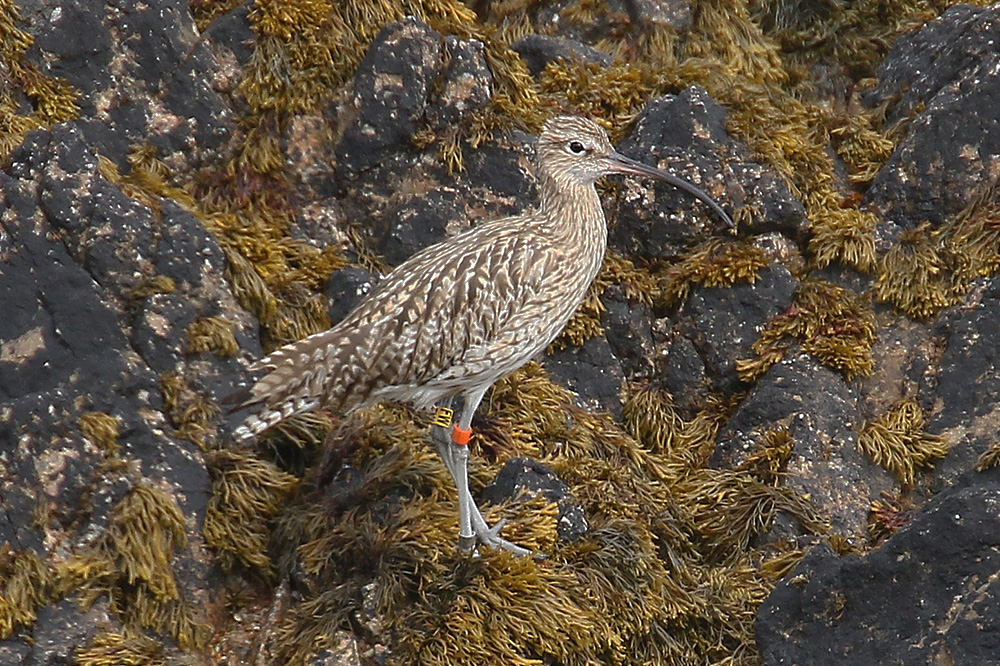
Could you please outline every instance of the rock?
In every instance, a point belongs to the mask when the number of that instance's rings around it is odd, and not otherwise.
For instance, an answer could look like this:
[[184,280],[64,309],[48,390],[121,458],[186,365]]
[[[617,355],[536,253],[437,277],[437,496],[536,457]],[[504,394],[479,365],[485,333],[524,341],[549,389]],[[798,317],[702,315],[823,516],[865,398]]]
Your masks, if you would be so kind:
[[[0,255],[4,256],[0,296],[12,305],[0,323],[0,440],[4,443],[5,473],[0,479],[1,535],[23,556],[33,553],[44,561],[48,552],[83,553],[88,545],[105,537],[120,505],[136,492],[148,492],[189,520],[184,540],[197,544],[208,498],[208,477],[198,446],[174,432],[187,417],[165,401],[164,377],[178,377],[185,387],[181,401],[204,401],[214,391],[228,391],[244,373],[245,356],[196,352],[191,347],[189,323],[210,317],[231,327],[231,335],[253,354],[260,355],[255,320],[238,306],[225,279],[226,263],[220,247],[198,219],[173,201],[158,201],[156,212],[103,176],[85,132],[75,123],[64,123],[48,131],[34,132],[13,156],[8,175],[0,173]],[[92,637],[93,618],[80,612],[74,601],[39,608],[37,621],[22,630],[33,645],[25,663],[47,665],[74,658],[76,648]],[[206,602],[211,554],[188,547],[165,555],[181,592],[172,617],[195,617]],[[218,424],[207,409],[188,436],[213,438]],[[106,439],[84,428],[83,419],[95,416],[115,425]],[[99,611],[107,630],[120,629],[118,612]],[[143,580],[131,580],[129,589],[149,594]],[[106,584],[118,592],[118,572],[110,572]]]
[[576,62],[600,65],[606,67],[611,64],[611,56],[599,50],[574,40],[537,34],[527,34],[511,43],[511,49],[518,53],[524,61],[532,75],[539,76],[548,63],[557,61]]
[[1000,562],[1000,472],[994,470],[984,475],[970,474],[954,487],[940,494],[879,548],[863,556],[838,557],[826,546],[815,547],[788,577],[778,585],[758,611],[756,638],[763,666],[817,666],[846,661],[857,664],[911,665],[951,663],[973,666],[994,664],[1000,647],[1000,584],[997,580]]
[[446,69],[441,75],[440,92],[429,104],[426,114],[431,127],[438,131],[453,127],[468,115],[480,110],[488,103],[492,96],[493,77],[483,52],[484,44],[477,40],[461,40],[449,35],[444,41],[448,62]]
[[[342,206],[337,199],[330,197],[305,206],[299,211],[289,230],[289,236],[294,239],[305,242],[319,249],[334,248],[339,248],[347,255],[351,255],[354,251],[351,246],[351,242],[344,230],[347,225]],[[356,260],[357,256],[355,252],[352,257]]]
[[955,445],[946,457],[936,467],[939,484],[948,484],[974,466],[979,457],[1000,437],[1000,423],[997,406],[1000,402],[1000,372],[998,368],[996,351],[1000,346],[1000,277],[980,282],[961,307],[949,310],[942,315],[934,329],[940,357],[935,366],[938,372],[928,387],[929,403],[934,406],[927,431],[941,435]]
[[765,431],[780,425],[787,427],[793,446],[792,454],[784,470],[784,485],[808,496],[821,515],[828,517],[835,532],[854,539],[867,535],[867,519],[871,500],[878,498],[881,491],[890,489],[893,483],[887,472],[877,467],[856,450],[858,420],[857,397],[839,373],[824,367],[807,354],[790,355],[769,369],[758,381],[719,434],[711,466],[735,468],[756,450]]
[[[109,66],[119,45],[106,24],[108,19],[106,11],[97,10],[85,0],[70,0],[47,6],[39,4],[38,13],[29,13],[25,18],[32,19],[34,40],[31,56],[44,67],[47,74],[63,78],[76,88],[86,90],[105,89],[112,84],[112,72]],[[81,109],[86,115],[96,113],[96,98],[89,95],[82,100]]]
[[377,276],[356,266],[348,266],[333,272],[327,284],[326,295],[328,300],[331,304],[328,311],[331,324],[335,325],[354,309],[361,301],[365,295],[371,291],[377,283]]
[[175,294],[151,294],[145,301],[134,319],[131,343],[149,365],[154,372],[161,373],[170,371],[182,365],[184,360],[187,346],[185,340],[176,334],[176,329],[185,330],[197,316],[194,309],[183,296]]
[[881,213],[886,219],[879,231],[883,239],[927,221],[937,226],[965,208],[981,192],[981,184],[994,179],[992,157],[1000,152],[1000,108],[994,103],[1000,91],[1000,56],[994,47],[1000,36],[1000,9],[956,5],[917,31],[898,40],[878,71],[879,86],[865,98],[868,105],[890,104],[887,122],[909,117],[915,109],[920,108],[887,164],[879,171],[865,197],[865,203]]
[[[757,232],[780,230],[795,237],[803,236],[806,225],[804,207],[793,196],[775,172],[751,161],[747,148],[730,139],[724,128],[725,113],[702,88],[694,86],[677,95],[660,97],[650,101],[638,119],[632,133],[617,147],[624,155],[656,166],[688,181],[706,193],[730,213],[737,207],[746,206],[756,211],[747,230]],[[628,256],[646,259],[671,259],[679,256],[707,234],[717,232],[723,225],[712,212],[688,193],[665,183],[639,183],[627,180],[620,198],[616,224],[609,235],[609,244]]]
[[692,11],[691,4],[685,0],[621,0],[628,11],[632,22],[641,26],[655,25],[670,26],[679,31],[685,31],[690,27],[692,19]]
[[26,666],[71,663],[75,660],[77,647],[88,644],[96,632],[97,622],[106,621],[107,608],[102,604],[98,604],[88,612],[81,613],[76,603],[68,599],[40,608],[34,627],[30,656],[22,663]]
[[525,202],[537,202],[537,189],[534,181],[522,164],[525,160],[523,151],[513,147],[489,144],[482,146],[466,155],[466,171],[464,178],[474,196],[476,206],[483,209],[477,213],[482,217],[519,214],[525,210]]
[[397,266],[421,249],[442,241],[447,237],[450,224],[461,220],[465,211],[464,203],[458,191],[452,187],[440,186],[428,191],[406,197],[396,205],[388,207],[384,220],[387,228],[380,240],[378,250],[390,266]]
[[222,59],[217,50],[223,49],[229,52],[240,67],[245,67],[249,62],[253,52],[253,42],[254,36],[249,19],[250,1],[245,1],[223,15],[217,18],[207,27],[204,34],[211,42],[217,58]]
[[620,364],[626,378],[630,380],[646,378],[652,373],[653,365],[654,344],[652,334],[652,319],[651,308],[644,303],[629,301],[624,292],[624,288],[619,285],[610,285],[605,291],[601,299],[605,309],[601,316],[601,324],[612,353]]
[[502,468],[493,482],[484,488],[480,495],[482,500],[494,504],[498,504],[507,499],[513,499],[524,493],[532,495],[540,494],[550,502],[556,502],[559,508],[559,519],[557,525],[557,532],[562,541],[573,541],[587,532],[588,528],[586,517],[569,493],[569,488],[551,469],[543,464],[529,458],[511,458]]
[[621,418],[623,406],[621,400],[624,378],[621,367],[605,336],[594,336],[585,341],[582,347],[571,347],[550,353],[545,356],[543,364],[552,377],[576,393],[582,406],[592,411],[607,411],[617,418]]
[[[338,110],[335,115],[352,118],[336,147],[336,175],[344,218],[365,221],[365,231],[375,249],[391,268],[425,247],[465,229],[478,219],[524,210],[523,193],[532,191],[531,182],[518,167],[519,151],[488,144],[472,152],[459,147],[466,172],[451,175],[438,158],[439,143],[455,138],[459,123],[481,109],[492,97],[492,78],[480,41],[445,38],[415,18],[388,25],[371,44],[354,80],[354,104],[349,110]],[[417,132],[432,143],[421,150],[414,146]]]
[[984,61],[995,56],[994,42],[1000,34],[997,8],[961,4],[949,7],[943,14],[898,39],[878,70],[878,82],[875,88],[865,95],[865,103],[871,107],[887,103],[886,120],[891,124],[908,117],[918,105],[925,104],[959,78],[965,78],[978,69]]
[[[702,409],[709,394],[710,382],[708,378],[705,363],[691,339],[683,335],[680,331],[673,329],[666,340],[659,346],[662,350],[657,376],[662,386],[671,394],[675,407],[689,420]],[[669,325],[668,320],[664,319],[662,323]]]
[[206,43],[200,40],[187,4],[175,0],[125,1],[117,5],[97,7],[83,0],[69,0],[50,5],[46,10],[30,14],[35,42],[29,55],[45,74],[64,78],[77,89],[86,92],[80,99],[81,115],[80,129],[90,144],[123,168],[129,146],[148,142],[157,148],[161,158],[175,168],[191,168],[205,157],[218,154],[235,131],[230,106],[211,85],[219,67]]
[[[7,243],[4,280],[0,281],[4,302],[17,305],[0,318],[0,339],[4,344],[3,361],[0,365],[0,393],[5,403],[16,411],[19,401],[44,401],[43,395],[51,392],[57,395],[66,390],[85,390],[99,396],[108,395],[132,362],[126,354],[127,344],[114,310],[101,300],[99,287],[90,274],[76,264],[63,245],[38,233],[32,223],[41,216],[37,201],[25,185],[0,174],[6,210],[2,219]],[[29,421],[29,412],[21,416]]]
[[356,120],[348,126],[336,148],[338,180],[344,181],[353,179],[361,172],[383,161],[389,151],[397,151],[408,145],[427,106],[431,85],[438,72],[442,50],[441,35],[419,20],[411,17],[383,28],[370,47],[358,69],[354,83],[354,98],[357,109]]
[[784,266],[772,264],[759,272],[759,277],[754,283],[739,283],[727,288],[696,287],[674,317],[678,331],[692,342],[704,364],[705,372],[712,389],[729,395],[742,386],[736,372],[734,360],[753,357],[752,345],[757,341],[759,332],[770,319],[786,309],[792,301],[798,282]]

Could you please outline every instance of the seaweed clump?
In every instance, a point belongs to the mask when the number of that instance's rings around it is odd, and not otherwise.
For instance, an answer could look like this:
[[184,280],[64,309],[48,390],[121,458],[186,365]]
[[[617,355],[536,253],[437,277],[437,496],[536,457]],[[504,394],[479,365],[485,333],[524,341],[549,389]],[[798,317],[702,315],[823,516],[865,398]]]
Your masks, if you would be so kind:
[[[715,404],[688,422],[676,417],[667,394],[651,388],[637,391],[627,406],[629,429],[643,438],[637,441],[606,416],[574,408],[570,392],[552,382],[541,367],[531,363],[495,385],[485,401],[473,447],[484,452],[503,453],[494,460],[473,462],[470,482],[474,493],[483,488],[507,457],[530,455],[553,469],[569,487],[569,495],[583,510],[590,525],[586,534],[571,543],[557,539],[557,508],[541,497],[521,496],[483,510],[488,520],[507,519],[504,536],[548,555],[544,563],[488,549],[471,559],[454,550],[456,496],[443,466],[428,448],[408,411],[387,404],[350,415],[334,438],[334,456],[302,486],[308,490],[278,522],[274,540],[284,554],[280,567],[304,572],[308,591],[302,603],[292,608],[276,637],[280,658],[288,664],[304,664],[316,650],[326,648],[339,629],[359,628],[366,640],[385,642],[398,664],[559,663],[754,663],[751,619],[775,580],[755,563],[769,557],[748,548],[753,536],[767,527],[778,509],[802,516],[805,524],[818,525],[804,499],[777,487],[776,475],[703,469],[725,410]],[[733,523],[718,523],[719,513],[738,517]]]
[[903,400],[886,412],[883,416],[868,423],[861,430],[857,444],[858,449],[879,465],[892,472],[900,483],[907,487],[913,485],[918,470],[945,456],[951,447],[942,437],[924,431],[925,417],[923,410],[913,400]]
[[955,301],[955,287],[941,248],[933,241],[930,225],[926,224],[900,234],[897,242],[880,260],[879,275],[873,287],[877,301],[889,301],[908,316],[917,319],[926,319]]
[[163,666],[166,662],[162,645],[156,641],[140,634],[128,634],[107,632],[95,635],[88,647],[78,647],[75,652],[77,666]]
[[78,426],[82,435],[96,445],[108,455],[116,455],[120,448],[118,442],[120,420],[118,418],[103,412],[85,412],[78,420]]
[[[93,646],[77,652],[79,663],[99,665],[124,663],[155,664],[160,662],[145,659],[162,651],[157,642],[142,635],[143,628],[169,635],[185,648],[203,647],[208,635],[208,627],[196,620],[194,610],[183,598],[174,575],[172,562],[175,552],[187,544],[183,514],[168,494],[138,482],[118,502],[101,528],[88,531],[83,542],[70,553],[45,561],[32,551],[16,551],[8,543],[0,547],[0,638],[8,639],[17,628],[28,626],[36,620],[36,609],[74,593],[81,608],[86,609],[100,596],[107,596],[110,613],[123,623],[128,637],[105,642],[95,639]],[[126,480],[132,473],[129,464],[110,456],[101,466],[102,473]],[[93,430],[87,422],[103,424],[114,417],[92,412],[98,416],[82,419],[81,430]],[[87,496],[82,505],[84,510],[93,509],[93,497]]]
[[993,183],[982,191],[965,210],[941,227],[935,228],[926,223],[900,234],[897,241],[881,259],[873,291],[878,301],[889,302],[906,315],[915,319],[928,319],[944,308],[959,303],[968,291],[976,278],[995,274],[1000,268],[1000,208],[996,200],[997,184]]
[[736,368],[742,381],[753,382],[775,363],[781,360],[795,343],[823,364],[841,372],[848,380],[871,373],[874,363],[871,354],[871,347],[875,339],[875,325],[874,314],[867,299],[845,288],[817,279],[808,279],[800,285],[793,302],[785,312],[772,318],[753,346],[758,358],[737,361]]
[[215,355],[220,358],[234,357],[240,349],[234,335],[234,324],[223,317],[202,317],[191,322],[187,329],[187,353],[193,355],[211,351]]
[[188,544],[183,515],[172,498],[162,491],[138,483],[113,509],[107,528],[97,540],[63,568],[62,582],[66,589],[80,589],[82,606],[88,606],[100,595],[107,594],[112,607],[122,618],[125,625],[136,629],[144,627],[168,634],[184,647],[196,647],[203,644],[207,636],[207,628],[195,620],[193,610],[182,598],[170,564],[175,552]]
[[270,577],[273,572],[271,560],[267,553],[270,533],[268,522],[278,514],[286,499],[298,483],[298,479],[273,465],[239,451],[217,450],[206,454],[206,463],[212,482],[212,492],[206,509],[203,533],[207,543],[215,549],[222,570],[230,571],[238,561],[263,577]]
[[[70,120],[76,117],[79,111],[77,100],[79,95],[64,79],[44,76],[36,65],[27,59],[27,53],[34,41],[31,35],[18,27],[21,19],[19,6],[12,0],[0,0],[0,60],[4,65],[4,85],[0,90],[0,165],[6,162],[12,149],[21,143],[28,132],[33,129],[50,127],[56,123]],[[17,99],[18,92],[22,94],[30,101],[33,108],[30,113],[23,113]]]
[[982,472],[990,468],[1000,465],[1000,441],[994,441],[978,459],[976,465],[976,470]]
[[163,411],[170,419],[175,429],[175,436],[187,439],[202,448],[207,448],[205,438],[210,432],[212,422],[221,412],[218,405],[190,387],[184,375],[177,371],[167,371],[160,375],[160,386],[163,397]]
[[660,289],[657,300],[660,305],[667,307],[672,306],[686,299],[693,285],[708,287],[728,287],[740,282],[754,283],[758,277],[760,270],[767,266],[768,261],[763,250],[751,244],[727,242],[722,239],[714,238],[702,244],[684,256],[681,261],[667,269],[660,282]]
[[880,543],[896,532],[910,520],[916,512],[916,508],[913,503],[902,499],[898,495],[883,492],[880,499],[872,500],[868,518],[868,532],[874,544]]
[[48,603],[52,598],[51,576],[47,567],[37,554],[30,550],[18,551],[12,548],[8,542],[0,546],[0,639],[8,639],[18,627],[29,626],[36,620],[36,609]]
[[[110,612],[122,623],[131,643],[148,643],[143,637],[143,628],[170,636],[185,648],[203,648],[208,636],[209,628],[195,618],[196,611],[183,597],[174,574],[172,561],[176,552],[187,545],[184,516],[172,498],[167,493],[136,481],[110,512],[105,525],[88,533],[86,540],[64,559],[55,562],[48,577],[48,602],[74,594],[81,609],[86,610],[101,596],[106,596]],[[101,468],[103,474],[128,483],[135,473],[130,465],[119,460],[109,459]],[[101,655],[111,660],[118,651],[107,646],[108,650],[93,653],[95,660]],[[93,497],[84,497],[83,508],[92,508]]]

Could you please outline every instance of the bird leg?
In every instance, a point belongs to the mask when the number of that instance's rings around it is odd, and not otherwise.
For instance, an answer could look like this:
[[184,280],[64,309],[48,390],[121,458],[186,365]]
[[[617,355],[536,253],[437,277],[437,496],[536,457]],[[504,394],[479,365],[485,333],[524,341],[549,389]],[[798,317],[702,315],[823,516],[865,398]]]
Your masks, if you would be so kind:
[[503,548],[517,555],[529,555],[531,551],[506,540],[498,535],[505,521],[501,521],[491,528],[482,515],[469,489],[468,476],[468,438],[471,433],[471,421],[479,400],[467,400],[457,421],[449,427],[444,422],[450,421],[453,398],[449,398],[440,406],[431,429],[431,435],[440,456],[454,479],[458,492],[459,514],[459,539],[458,548],[464,552],[473,552],[478,542],[493,548]]
[[440,457],[449,471],[456,485],[459,501],[459,532],[458,549],[464,552],[471,552],[475,547],[477,539],[471,525],[471,511],[465,497],[472,497],[468,487],[467,465],[468,453],[467,447],[455,444],[451,439],[453,411],[451,407],[455,398],[448,398],[445,405],[439,406],[431,429],[432,437]]

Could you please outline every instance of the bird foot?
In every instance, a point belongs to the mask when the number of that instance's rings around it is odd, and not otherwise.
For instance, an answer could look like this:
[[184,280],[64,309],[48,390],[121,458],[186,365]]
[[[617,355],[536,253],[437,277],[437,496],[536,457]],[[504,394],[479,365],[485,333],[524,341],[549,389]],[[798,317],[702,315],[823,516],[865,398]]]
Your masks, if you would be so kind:
[[459,535],[457,548],[462,553],[476,553],[476,547],[480,544],[496,549],[506,550],[517,556],[533,555],[535,559],[545,559],[545,556],[513,543],[500,536],[500,531],[508,521],[504,518],[491,527],[486,522],[476,504],[470,500],[470,510],[471,526],[473,533],[467,536]]
[[[504,549],[518,556],[533,555],[531,550],[513,543],[501,537],[499,533],[506,523],[506,519],[502,519],[490,528],[475,503],[471,502],[471,512],[472,526],[476,539],[481,543],[495,549]],[[539,554],[535,554],[536,559],[544,558]]]
[[545,559],[545,556],[513,543],[499,536],[493,527],[483,533],[466,536],[459,535],[457,549],[463,553],[478,555],[477,547],[481,544],[493,549],[503,549],[517,556],[533,555],[535,559]]

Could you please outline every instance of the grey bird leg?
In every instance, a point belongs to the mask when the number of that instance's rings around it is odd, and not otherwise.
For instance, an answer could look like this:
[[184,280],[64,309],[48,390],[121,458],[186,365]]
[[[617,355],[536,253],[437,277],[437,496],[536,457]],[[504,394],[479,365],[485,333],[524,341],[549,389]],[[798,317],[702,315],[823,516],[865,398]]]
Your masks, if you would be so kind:
[[[431,427],[431,435],[439,455],[452,477],[458,490],[459,506],[459,536],[458,549],[464,552],[469,552],[473,550],[477,542],[477,538],[471,527],[471,512],[467,498],[472,498],[468,487],[467,464],[468,452],[466,447],[455,444],[452,440],[452,426],[444,427],[434,424]],[[443,400],[440,406],[452,409],[456,398],[452,397]],[[459,457],[465,458],[460,462]]]
[[[458,444],[452,438],[452,427],[446,428],[433,424],[431,430],[432,437],[440,456],[451,474],[458,490],[459,508],[459,539],[458,548],[464,552],[471,552],[479,542],[492,548],[503,548],[517,555],[529,555],[531,551],[506,540],[498,535],[505,521],[501,521],[491,528],[485,520],[472,497],[468,482],[468,460],[469,454],[467,445]],[[455,421],[462,430],[470,429],[473,416],[483,396],[484,390],[481,394],[468,396],[465,400],[459,418]],[[450,408],[455,398],[444,400],[443,406]]]

